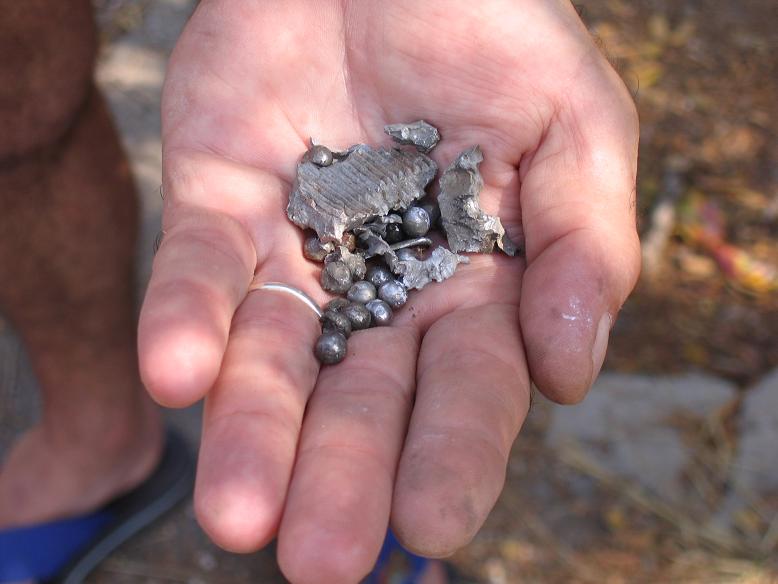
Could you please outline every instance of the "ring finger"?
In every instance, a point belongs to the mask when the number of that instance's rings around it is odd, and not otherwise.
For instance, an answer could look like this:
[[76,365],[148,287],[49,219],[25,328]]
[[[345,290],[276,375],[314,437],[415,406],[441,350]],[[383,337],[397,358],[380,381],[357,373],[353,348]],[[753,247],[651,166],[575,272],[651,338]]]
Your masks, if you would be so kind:
[[[232,551],[247,552],[259,549],[275,535],[281,515],[292,470],[304,410],[319,369],[311,348],[319,332],[318,317],[298,299],[283,293],[261,289],[250,292],[235,314],[222,367],[215,385],[207,396],[195,494],[195,506],[200,523],[218,545]],[[270,270],[262,270],[261,277]]]

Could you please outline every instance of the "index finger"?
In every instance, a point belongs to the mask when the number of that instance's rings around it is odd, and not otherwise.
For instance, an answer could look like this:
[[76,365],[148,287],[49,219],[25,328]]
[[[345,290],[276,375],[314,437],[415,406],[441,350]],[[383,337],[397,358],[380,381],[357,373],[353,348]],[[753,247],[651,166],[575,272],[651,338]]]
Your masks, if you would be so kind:
[[171,407],[184,407],[200,399],[215,382],[226,346],[232,317],[237,307],[246,295],[256,264],[256,253],[250,237],[238,221],[216,212],[185,208],[176,212],[154,261],[151,278],[140,315],[138,346],[141,376],[148,391],[160,404]]

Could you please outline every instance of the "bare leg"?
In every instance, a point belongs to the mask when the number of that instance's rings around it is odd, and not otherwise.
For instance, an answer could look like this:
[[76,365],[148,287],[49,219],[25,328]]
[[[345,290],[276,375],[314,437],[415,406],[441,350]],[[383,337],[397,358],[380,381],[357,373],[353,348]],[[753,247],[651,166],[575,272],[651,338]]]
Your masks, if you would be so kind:
[[26,345],[43,392],[44,408],[41,423],[20,438],[0,469],[0,527],[25,524],[86,512],[142,481],[152,470],[162,448],[158,414],[143,391],[136,368],[132,274],[137,212],[130,172],[104,104],[92,82],[95,36],[89,0],[27,0],[22,3],[0,0],[0,128],[0,306],[18,329]]

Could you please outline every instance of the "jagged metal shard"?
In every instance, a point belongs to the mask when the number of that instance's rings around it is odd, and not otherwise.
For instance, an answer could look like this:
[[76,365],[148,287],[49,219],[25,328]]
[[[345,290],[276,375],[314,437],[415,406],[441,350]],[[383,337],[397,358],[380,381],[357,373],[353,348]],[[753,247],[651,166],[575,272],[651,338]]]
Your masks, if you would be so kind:
[[340,241],[344,231],[360,226],[372,217],[386,215],[392,210],[404,209],[411,203],[424,195],[424,188],[435,176],[437,169],[435,162],[423,153],[392,148],[373,149],[366,145],[359,144],[342,153],[335,153],[335,161],[329,166],[321,167],[304,160],[298,164],[296,180],[287,209],[288,218],[300,227],[313,229],[323,242]]
[[517,249],[507,236],[499,218],[485,213],[480,206],[480,192],[484,184],[478,168],[483,159],[480,146],[476,145],[461,153],[440,178],[440,193],[438,197],[442,224],[446,234],[450,249],[454,252],[473,252],[488,253],[493,251],[495,243],[508,255],[514,255]]
[[387,226],[391,224],[402,224],[402,216],[395,214],[390,214],[385,216],[376,218],[365,224],[361,227],[354,230],[356,231],[363,228],[369,228],[374,233],[380,237],[385,239],[387,234]]
[[432,253],[430,257],[424,260],[409,259],[396,261],[396,273],[402,275],[402,284],[409,289],[421,289],[432,281],[440,282],[451,277],[460,263],[469,263],[469,258],[454,253],[442,247],[437,247]]
[[413,145],[421,152],[428,153],[436,146],[440,139],[440,134],[437,128],[422,120],[411,123],[386,125],[384,128],[385,133],[398,143],[405,145]]
[[390,245],[379,235],[367,226],[356,227],[354,231],[356,234],[361,246],[365,248],[364,256],[368,259],[379,255],[383,255],[392,252]]

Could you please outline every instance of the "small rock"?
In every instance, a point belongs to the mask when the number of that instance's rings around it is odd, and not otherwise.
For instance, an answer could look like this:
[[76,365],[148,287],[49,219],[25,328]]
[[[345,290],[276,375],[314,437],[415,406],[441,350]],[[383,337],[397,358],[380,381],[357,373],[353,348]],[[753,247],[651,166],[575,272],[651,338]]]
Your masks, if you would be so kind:
[[554,407],[547,437],[549,445],[557,449],[579,449],[599,466],[611,473],[639,484],[652,494],[664,500],[676,503],[688,503],[690,498],[697,498],[696,493],[689,494],[683,471],[693,458],[681,430],[672,422],[680,417],[703,420],[734,400],[737,394],[735,387],[727,382],[714,377],[695,374],[676,377],[656,377],[610,373],[603,373],[585,400],[576,406]]
[[421,152],[428,153],[436,146],[440,139],[440,134],[436,127],[422,120],[411,123],[406,123],[386,125],[383,130],[397,142],[404,145],[413,145]]
[[746,391],[742,406],[739,427],[741,434],[734,466],[737,470],[732,479],[740,489],[766,497],[778,494],[778,459],[775,454],[778,447],[778,369],[774,369],[754,387]]

